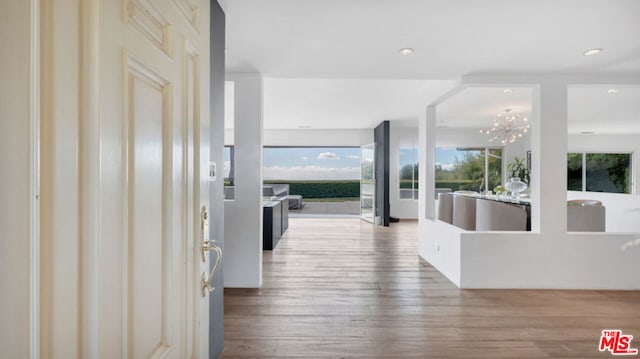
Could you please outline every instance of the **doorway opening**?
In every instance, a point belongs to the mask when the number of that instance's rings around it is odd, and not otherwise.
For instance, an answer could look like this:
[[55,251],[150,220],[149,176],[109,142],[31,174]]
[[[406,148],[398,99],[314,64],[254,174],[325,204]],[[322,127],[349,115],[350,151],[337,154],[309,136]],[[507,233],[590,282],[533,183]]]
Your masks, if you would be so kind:
[[361,169],[360,165],[361,155],[359,147],[263,147],[263,197],[279,196],[285,193],[289,196],[290,215],[293,217],[300,216],[308,217],[325,216],[351,217],[360,215],[360,185]]

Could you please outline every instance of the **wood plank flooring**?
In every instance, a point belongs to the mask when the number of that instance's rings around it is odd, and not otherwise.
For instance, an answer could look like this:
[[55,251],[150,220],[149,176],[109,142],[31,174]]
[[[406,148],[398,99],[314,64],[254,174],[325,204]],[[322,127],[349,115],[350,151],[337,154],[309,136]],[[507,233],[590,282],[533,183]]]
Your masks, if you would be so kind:
[[598,352],[600,330],[618,328],[634,336],[632,347],[640,347],[640,291],[474,290],[460,290],[417,255],[417,222],[397,222],[387,229],[353,219],[299,219],[291,219],[289,230],[273,252],[264,251],[264,283],[262,289],[225,289],[225,350],[221,358],[539,358],[609,358],[611,354]]

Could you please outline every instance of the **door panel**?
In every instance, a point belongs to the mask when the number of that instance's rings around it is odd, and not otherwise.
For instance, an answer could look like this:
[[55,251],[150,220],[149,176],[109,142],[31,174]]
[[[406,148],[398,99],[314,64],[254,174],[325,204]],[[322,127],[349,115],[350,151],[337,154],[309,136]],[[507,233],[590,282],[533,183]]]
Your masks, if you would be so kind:
[[122,263],[127,263],[128,293],[128,310],[129,315],[128,332],[129,354],[135,358],[161,355],[170,349],[170,335],[167,320],[171,318],[169,302],[167,294],[171,293],[171,273],[168,264],[173,254],[172,247],[165,244],[169,236],[164,227],[167,222],[165,205],[170,199],[164,185],[166,173],[165,169],[168,159],[164,155],[167,142],[163,135],[163,128],[170,128],[169,115],[166,110],[171,99],[170,85],[148,69],[130,60],[137,68],[129,66],[128,97],[129,111],[128,130],[128,200],[128,255]]
[[[98,53],[94,65],[99,67],[100,75],[92,86],[97,86],[100,97],[100,195],[96,200],[100,206],[100,274],[94,278],[100,288],[99,344],[94,348],[104,357],[145,358],[205,358],[208,353],[208,293],[202,294],[200,283],[202,273],[207,272],[209,262],[201,259],[201,241],[200,208],[209,205],[207,179],[202,176],[209,161],[208,135],[201,137],[200,132],[208,130],[208,104],[200,100],[208,97],[209,86],[208,71],[200,66],[201,61],[208,61],[209,34],[196,32],[196,26],[208,24],[208,0],[123,0],[100,2]],[[96,342],[86,341],[90,347]]]

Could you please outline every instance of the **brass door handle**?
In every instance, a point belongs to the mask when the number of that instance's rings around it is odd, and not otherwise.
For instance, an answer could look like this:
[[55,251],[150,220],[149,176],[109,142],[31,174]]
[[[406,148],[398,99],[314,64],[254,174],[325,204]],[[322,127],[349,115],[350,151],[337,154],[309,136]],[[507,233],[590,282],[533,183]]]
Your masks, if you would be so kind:
[[216,289],[211,282],[219,268],[222,258],[222,249],[211,241],[204,241],[202,247],[203,259],[205,253],[210,251],[216,253],[216,259],[215,263],[213,267],[209,273],[203,272],[201,276],[201,286],[202,296],[205,297],[207,292],[212,292]]

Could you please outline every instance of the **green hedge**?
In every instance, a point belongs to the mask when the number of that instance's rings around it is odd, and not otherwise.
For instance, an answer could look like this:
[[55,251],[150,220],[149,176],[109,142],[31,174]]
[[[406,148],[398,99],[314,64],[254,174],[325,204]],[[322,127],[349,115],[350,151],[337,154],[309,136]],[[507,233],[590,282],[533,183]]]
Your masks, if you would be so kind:
[[404,179],[400,180],[400,188],[403,189],[410,189],[412,188],[416,189],[420,188],[418,186],[419,181],[417,180],[413,180],[413,188],[412,185],[412,180],[410,179]]
[[289,194],[296,195],[300,195],[304,198],[351,198],[360,196],[360,180],[338,180],[334,181],[328,180],[306,181],[267,180],[269,181],[264,181],[265,184],[289,184]]

